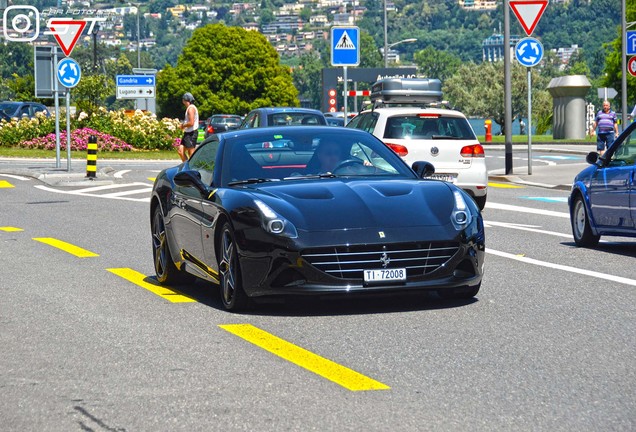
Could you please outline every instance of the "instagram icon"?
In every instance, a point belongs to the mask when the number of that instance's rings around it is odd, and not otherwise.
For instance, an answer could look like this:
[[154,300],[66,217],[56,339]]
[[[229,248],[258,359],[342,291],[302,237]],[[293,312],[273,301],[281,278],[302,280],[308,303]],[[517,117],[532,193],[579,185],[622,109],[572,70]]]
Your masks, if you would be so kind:
[[[29,42],[33,41],[39,36],[40,24],[40,19],[39,12],[35,7],[26,5],[8,6],[3,13],[3,31],[6,41],[19,42]],[[19,34],[16,37],[15,33]]]

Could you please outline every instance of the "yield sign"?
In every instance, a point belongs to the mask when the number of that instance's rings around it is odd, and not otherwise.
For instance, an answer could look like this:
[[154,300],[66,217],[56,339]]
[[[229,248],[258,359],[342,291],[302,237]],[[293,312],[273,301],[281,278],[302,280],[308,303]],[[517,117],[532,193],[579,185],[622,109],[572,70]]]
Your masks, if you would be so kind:
[[82,20],[62,19],[52,19],[48,21],[48,26],[66,56],[70,56],[71,53],[86,25],[86,22]]
[[510,6],[527,35],[530,36],[533,32],[548,4],[548,0],[510,0],[509,2]]

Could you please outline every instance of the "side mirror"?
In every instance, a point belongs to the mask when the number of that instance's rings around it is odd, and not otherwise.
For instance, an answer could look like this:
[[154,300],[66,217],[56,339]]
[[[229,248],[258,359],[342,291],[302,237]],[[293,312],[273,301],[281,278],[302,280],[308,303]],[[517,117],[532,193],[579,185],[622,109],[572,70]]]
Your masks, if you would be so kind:
[[176,185],[183,187],[194,187],[198,190],[203,194],[208,194],[208,187],[203,183],[201,179],[201,175],[198,171],[192,170],[184,170],[177,173],[174,177],[174,181]]
[[435,171],[434,165],[429,162],[423,161],[417,161],[413,163],[412,168],[418,176],[418,177],[423,178],[431,176]]
[[593,151],[593,152],[588,153],[586,157],[586,162],[590,164],[596,164],[599,158],[599,154],[597,152]]

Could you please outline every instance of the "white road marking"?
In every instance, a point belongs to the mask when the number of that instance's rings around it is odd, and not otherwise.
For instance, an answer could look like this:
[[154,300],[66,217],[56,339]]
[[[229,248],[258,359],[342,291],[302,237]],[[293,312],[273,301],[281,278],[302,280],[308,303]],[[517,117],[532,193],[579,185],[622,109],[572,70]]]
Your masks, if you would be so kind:
[[534,214],[548,216],[570,219],[570,214],[566,212],[560,212],[540,209],[504,204],[496,203],[488,201],[485,208],[487,209],[491,209],[517,212]]
[[152,190],[152,187],[147,187],[149,188],[132,190],[106,194],[105,194],[101,196],[105,197],[113,198],[142,193],[149,195]]
[[557,232],[536,229],[541,227],[540,226],[532,225],[528,225],[500,222],[488,221],[484,222],[485,226],[494,226],[514,229],[531,232],[560,237],[572,239],[572,234],[565,234]]
[[31,178],[16,175],[6,174],[0,174],[0,176],[11,178],[16,180],[25,181],[29,181],[30,179]]
[[[77,190],[62,190],[56,189],[42,185],[35,185],[36,188],[47,191],[57,193],[101,198],[125,200],[139,202],[150,202],[151,197],[149,196],[142,198],[132,198],[118,195],[127,195],[139,193],[143,193],[148,194],[151,190],[146,183],[132,183],[125,185],[115,185],[94,187]],[[143,185],[143,188],[119,193],[103,194],[98,194],[93,192],[129,186],[131,185]]]
[[518,255],[508,253],[486,248],[486,253],[518,261],[525,263],[564,271],[577,274],[620,283],[632,286],[636,286],[636,280],[622,277],[579,268],[552,263],[538,260]]
[[131,172],[131,170],[120,170],[113,174],[114,178],[119,178],[119,179],[123,178],[123,175],[129,172]]

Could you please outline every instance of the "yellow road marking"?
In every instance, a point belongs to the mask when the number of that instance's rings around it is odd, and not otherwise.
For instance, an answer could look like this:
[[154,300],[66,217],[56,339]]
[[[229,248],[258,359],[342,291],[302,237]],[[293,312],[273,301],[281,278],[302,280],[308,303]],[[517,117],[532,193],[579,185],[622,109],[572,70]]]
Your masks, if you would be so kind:
[[57,239],[51,238],[33,238],[33,240],[41,242],[57,248],[62,250],[77,257],[82,258],[93,257],[97,257],[100,255],[95,253],[71,244]]
[[0,180],[0,188],[14,188],[14,185],[13,185],[7,181],[3,180]]
[[156,177],[148,177],[148,180],[154,183],[156,179]]
[[497,188],[507,188],[511,189],[520,188],[524,188],[524,186],[521,186],[510,183],[502,183],[488,182],[488,186],[490,187]]
[[109,268],[108,271],[130,282],[148,290],[157,295],[173,303],[192,302],[196,302],[196,300],[170,289],[157,284],[146,281],[147,276],[134,270],[127,268]]
[[391,389],[384,384],[304,349],[249,324],[234,324],[232,325],[220,325],[221,328],[263,349],[346,388],[352,391],[381,390]]
[[2,226],[4,227],[0,227],[0,231],[11,232],[15,232],[24,231],[24,230],[20,228],[7,226]]

